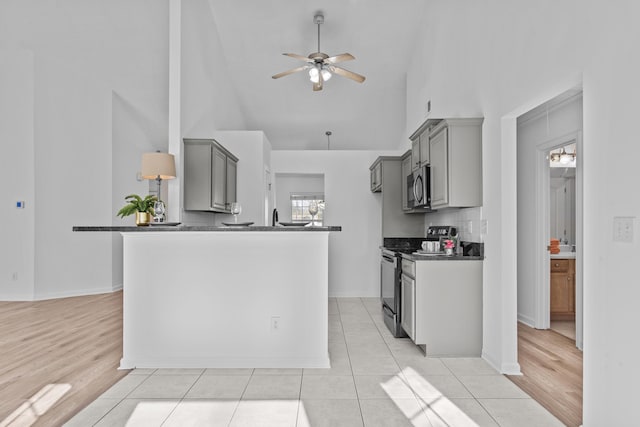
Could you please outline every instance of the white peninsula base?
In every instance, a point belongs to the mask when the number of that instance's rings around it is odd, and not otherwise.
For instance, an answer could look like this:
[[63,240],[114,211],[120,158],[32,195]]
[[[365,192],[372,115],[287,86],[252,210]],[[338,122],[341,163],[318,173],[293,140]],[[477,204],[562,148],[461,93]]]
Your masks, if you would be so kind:
[[124,232],[124,312],[122,369],[148,368],[329,368],[328,342],[328,231],[303,232],[252,231],[238,232],[191,232]]

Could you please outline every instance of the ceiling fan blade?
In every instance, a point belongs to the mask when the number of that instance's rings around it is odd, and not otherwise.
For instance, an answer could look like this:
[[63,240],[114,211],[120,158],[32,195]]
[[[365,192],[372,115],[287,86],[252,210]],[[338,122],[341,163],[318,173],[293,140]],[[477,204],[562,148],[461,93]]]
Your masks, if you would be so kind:
[[283,55],[287,56],[306,62],[314,62],[314,60],[304,56],[292,53],[283,53]]
[[342,68],[337,67],[333,66],[335,67],[331,67],[330,71],[334,72],[334,73],[353,80],[359,83],[361,83],[365,81],[365,77],[361,75],[347,70]]
[[335,56],[329,57],[325,59],[324,60],[325,63],[334,64],[355,59],[355,57],[349,53],[344,53]]
[[273,79],[277,79],[288,75],[296,72],[303,71],[309,68],[307,67],[309,66],[303,66],[299,67],[282,72],[272,76]]

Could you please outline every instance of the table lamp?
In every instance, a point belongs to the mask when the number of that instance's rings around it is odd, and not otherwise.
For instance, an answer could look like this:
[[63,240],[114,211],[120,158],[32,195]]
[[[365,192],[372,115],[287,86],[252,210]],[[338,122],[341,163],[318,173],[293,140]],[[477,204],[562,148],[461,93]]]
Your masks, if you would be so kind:
[[153,209],[158,211],[154,217],[154,222],[164,222],[164,204],[161,200],[161,180],[172,179],[176,177],[175,160],[173,155],[168,153],[164,153],[157,151],[159,152],[147,153],[143,153],[142,158],[141,175],[143,179],[155,179],[157,182],[159,207]]

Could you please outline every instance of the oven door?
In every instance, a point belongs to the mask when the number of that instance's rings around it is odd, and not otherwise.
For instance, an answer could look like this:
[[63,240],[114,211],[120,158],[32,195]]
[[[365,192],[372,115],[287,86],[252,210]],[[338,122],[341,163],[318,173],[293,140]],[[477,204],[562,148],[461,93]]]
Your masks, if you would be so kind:
[[383,250],[381,260],[381,297],[383,318],[384,322],[394,337],[405,337],[406,335],[400,324],[400,305],[401,301],[398,259],[395,253],[387,250]]
[[395,289],[397,260],[394,252],[383,251],[381,259],[381,301],[384,306],[391,310],[392,314],[396,315]]

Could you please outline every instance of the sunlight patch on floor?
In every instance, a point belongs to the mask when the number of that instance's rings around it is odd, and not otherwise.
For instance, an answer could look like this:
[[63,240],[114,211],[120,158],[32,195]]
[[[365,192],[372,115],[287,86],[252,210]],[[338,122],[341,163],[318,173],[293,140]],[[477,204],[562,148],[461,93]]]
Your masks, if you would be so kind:
[[[418,414],[410,410],[413,408],[405,407],[404,399],[395,399],[391,390],[404,386],[411,388],[417,399],[421,402],[422,410],[427,413],[430,420],[446,426],[467,427],[478,427],[478,424],[471,419],[468,415],[440,392],[437,388],[421,375],[411,368],[407,367],[391,379],[380,385],[387,393],[396,405],[413,425],[417,425],[413,421]],[[406,376],[411,376],[413,385],[406,380]],[[420,397],[426,395],[430,397]]]
[[71,384],[48,384],[35,394],[28,400],[21,405],[12,413],[0,422],[0,427],[27,427],[32,425],[72,388]]

